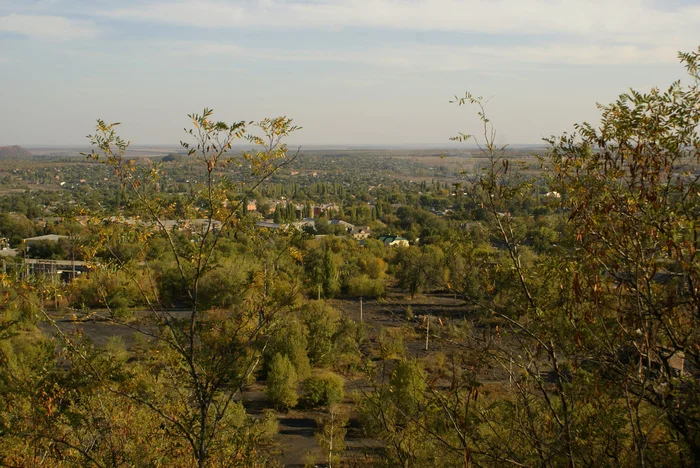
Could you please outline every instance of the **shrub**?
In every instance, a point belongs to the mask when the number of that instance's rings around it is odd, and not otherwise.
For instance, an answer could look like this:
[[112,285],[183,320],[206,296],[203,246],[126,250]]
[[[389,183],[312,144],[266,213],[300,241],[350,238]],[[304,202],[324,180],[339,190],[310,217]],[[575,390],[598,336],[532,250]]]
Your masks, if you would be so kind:
[[308,330],[308,355],[312,365],[317,366],[325,366],[332,363],[334,355],[334,339],[338,329],[340,317],[340,313],[335,309],[323,301],[309,301],[302,310],[302,319]]
[[305,406],[310,408],[322,406],[328,406],[340,402],[344,397],[344,381],[342,377],[331,372],[324,372],[311,376],[302,383],[302,399]]
[[108,354],[111,360],[115,362],[124,362],[130,357],[126,349],[126,345],[124,339],[120,336],[116,335],[108,338],[105,346],[105,350]]
[[367,275],[362,275],[350,278],[347,283],[347,293],[352,296],[377,297],[385,296],[385,285],[382,280],[372,279]]
[[279,429],[279,423],[277,418],[273,411],[269,409],[264,409],[262,415],[256,422],[254,426],[255,428],[261,436],[267,439],[271,439],[278,433]]
[[289,358],[278,353],[274,357],[270,366],[267,383],[267,393],[269,398],[278,409],[287,410],[296,406],[298,399],[297,393],[298,379],[295,369]]
[[264,371],[268,374],[273,359],[276,354],[281,354],[287,357],[294,366],[299,379],[304,379],[310,375],[311,369],[307,351],[307,339],[304,328],[298,320],[293,318],[283,323],[284,324],[273,333],[265,350],[265,364]]
[[346,318],[342,318],[339,323],[338,330],[335,337],[335,342],[334,357],[332,365],[332,370],[349,372],[359,370],[362,366],[362,354],[360,350],[360,344],[366,339],[365,334],[365,330],[362,324],[358,323]]
[[408,321],[412,321],[414,318],[414,313],[413,313],[411,305],[408,305],[405,310],[405,319]]
[[379,351],[381,359],[397,359],[403,357],[405,353],[404,332],[401,328],[393,327],[386,328],[382,327],[380,330],[379,339]]
[[426,386],[425,381],[425,373],[418,362],[414,360],[402,360],[397,362],[390,379],[390,391],[395,404],[403,413],[408,414],[414,413],[418,410],[423,399]]

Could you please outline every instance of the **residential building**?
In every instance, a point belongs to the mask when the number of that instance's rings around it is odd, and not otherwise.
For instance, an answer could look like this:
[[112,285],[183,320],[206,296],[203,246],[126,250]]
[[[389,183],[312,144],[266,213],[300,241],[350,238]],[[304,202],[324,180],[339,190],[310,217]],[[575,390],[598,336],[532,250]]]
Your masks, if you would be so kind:
[[380,236],[378,239],[383,242],[387,246],[393,247],[395,246],[404,247],[408,247],[409,243],[408,239],[398,236],[389,235],[391,236]]

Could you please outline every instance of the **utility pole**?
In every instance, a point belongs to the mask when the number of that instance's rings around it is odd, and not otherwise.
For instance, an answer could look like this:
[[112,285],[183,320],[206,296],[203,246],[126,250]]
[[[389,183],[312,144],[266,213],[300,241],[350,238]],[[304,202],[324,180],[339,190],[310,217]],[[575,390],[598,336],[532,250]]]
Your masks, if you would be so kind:
[[510,355],[509,360],[509,386],[512,386],[513,380],[513,359],[512,355]]
[[429,347],[429,338],[430,320],[430,316],[429,314],[427,315],[426,332],[425,347],[425,351],[428,351]]
[[331,419],[331,426],[329,446],[328,464],[328,468],[332,468],[333,448],[333,441],[335,425],[335,415],[333,411],[331,409],[330,413]]
[[363,323],[363,298],[361,295],[360,300],[360,323]]

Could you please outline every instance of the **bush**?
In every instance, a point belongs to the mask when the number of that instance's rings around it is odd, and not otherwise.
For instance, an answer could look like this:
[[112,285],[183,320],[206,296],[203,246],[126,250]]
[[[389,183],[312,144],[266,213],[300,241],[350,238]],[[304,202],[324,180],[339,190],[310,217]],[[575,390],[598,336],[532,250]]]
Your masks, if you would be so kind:
[[295,407],[298,401],[297,391],[298,381],[296,371],[289,358],[278,353],[274,357],[270,366],[267,383],[267,392],[268,396],[277,409],[286,410]]
[[341,371],[350,372],[359,370],[362,366],[362,353],[360,350],[360,344],[366,340],[365,330],[362,324],[353,321],[344,317],[340,321],[338,329],[335,338],[334,358],[332,368],[337,371]]
[[425,379],[425,374],[419,362],[412,360],[400,360],[396,365],[392,373],[390,383],[390,391],[396,407],[406,414],[412,414],[419,410],[420,404],[423,400],[426,386]]
[[273,359],[276,354],[281,354],[289,358],[296,369],[298,379],[304,379],[309,376],[311,372],[311,368],[307,352],[307,339],[304,328],[298,320],[292,318],[282,323],[284,324],[273,333],[265,350],[265,365],[264,369],[265,373],[269,373],[271,364]]
[[[147,303],[137,285],[144,280],[143,276],[137,275],[132,278],[122,271],[112,272],[103,270],[93,272],[88,275],[81,275],[72,282],[69,289],[70,305],[76,308],[100,308],[108,305],[119,319],[129,319],[133,314],[130,308]],[[155,297],[147,292],[149,301],[154,301]]]
[[344,381],[342,377],[331,372],[323,372],[310,377],[302,383],[302,399],[304,406],[311,408],[322,406],[330,406],[343,400],[344,396]]
[[353,296],[376,297],[384,296],[385,292],[385,285],[382,280],[372,279],[367,274],[362,274],[362,275],[350,278],[347,282],[347,290],[349,295]]
[[105,345],[105,349],[110,359],[114,362],[118,362],[123,363],[129,358],[129,354],[126,349],[126,345],[124,339],[120,336],[116,335],[108,338]]
[[266,409],[262,411],[262,416],[256,421],[254,426],[261,436],[267,439],[271,439],[278,433],[279,429],[279,423],[277,418],[273,411],[269,409]]
[[405,333],[403,329],[394,327],[386,328],[382,327],[380,330],[379,339],[379,351],[381,359],[397,359],[403,357],[405,353],[404,334]]
[[220,267],[205,273],[200,282],[200,289],[199,293],[202,298],[202,307],[207,308],[216,307],[227,308],[240,303],[244,298],[243,293],[245,289],[249,271],[251,267],[246,261],[242,260],[228,262]]
[[408,305],[405,310],[405,319],[408,321],[412,321],[414,318],[414,313],[413,313],[411,305]]
[[109,299],[108,305],[115,317],[119,319],[124,320],[132,319],[135,315],[133,310],[130,309],[130,300],[122,294],[120,293]]
[[340,315],[338,311],[323,301],[309,301],[302,310],[302,319],[308,330],[308,355],[312,365],[317,366],[326,366],[332,363],[334,358],[334,345],[335,335],[338,330]]

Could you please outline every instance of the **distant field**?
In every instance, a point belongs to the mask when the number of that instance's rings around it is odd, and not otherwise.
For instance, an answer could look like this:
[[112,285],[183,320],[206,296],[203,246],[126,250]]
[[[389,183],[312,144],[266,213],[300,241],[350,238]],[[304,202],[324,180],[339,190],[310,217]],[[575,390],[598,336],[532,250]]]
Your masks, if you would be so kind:
[[[29,147],[25,148],[34,156],[61,157],[65,157],[80,156],[81,153],[90,153],[90,146],[84,146],[82,147]],[[178,146],[147,146],[143,147],[135,146],[129,148],[127,155],[134,157],[161,157],[174,152],[182,151],[182,148]]]

